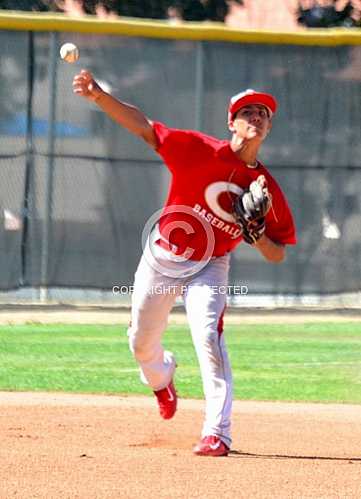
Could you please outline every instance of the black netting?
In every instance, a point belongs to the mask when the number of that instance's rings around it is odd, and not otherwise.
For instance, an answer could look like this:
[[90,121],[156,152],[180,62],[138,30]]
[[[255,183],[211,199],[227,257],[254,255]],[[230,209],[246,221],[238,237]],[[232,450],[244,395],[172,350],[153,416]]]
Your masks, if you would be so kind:
[[[259,45],[178,41],[72,34],[24,33],[2,32],[0,66],[2,70],[0,136],[0,289],[38,285],[110,289],[114,283],[130,284],[141,252],[141,232],[148,217],[163,205],[170,176],[158,157],[143,143],[123,130],[91,104],[73,95],[71,85],[73,75],[82,67],[88,68],[115,96],[139,106],[149,117],[179,128],[200,128],[207,133],[226,138],[226,110],[229,97],[245,88],[258,88],[275,94],[280,106],[271,135],[263,147],[261,158],[283,187],[295,214],[299,244],[289,249],[286,264],[269,266],[252,248],[242,244],[232,256],[231,282],[248,284],[251,293],[337,293],[360,290],[360,254],[361,200],[358,187],[361,183],[361,102],[359,97],[361,47],[315,47]],[[59,46],[70,39],[80,47],[81,59],[74,67],[58,60]]]
[[361,243],[359,237],[361,222],[361,195],[358,188],[361,177],[361,169],[339,168],[271,167],[271,171],[279,181],[292,206],[298,232],[298,245],[288,249],[287,261],[281,265],[268,265],[258,253],[245,245],[241,245],[234,255],[231,276],[232,283],[245,283],[253,293],[308,294],[340,293],[360,290],[361,274],[360,258],[361,252]]

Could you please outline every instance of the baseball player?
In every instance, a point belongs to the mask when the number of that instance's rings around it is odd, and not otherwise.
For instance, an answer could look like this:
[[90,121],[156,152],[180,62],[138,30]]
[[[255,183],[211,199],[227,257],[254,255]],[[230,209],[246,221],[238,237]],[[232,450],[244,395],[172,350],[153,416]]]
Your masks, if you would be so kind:
[[177,407],[177,394],[174,386],[175,360],[173,353],[164,350],[161,341],[170,311],[177,297],[182,295],[201,372],[206,403],[205,418],[200,441],[193,449],[194,454],[209,456],[228,456],[231,444],[232,377],[223,332],[223,315],[225,309],[230,253],[242,240],[260,252],[267,261],[275,263],[284,261],[287,244],[296,244],[294,223],[286,198],[275,180],[257,157],[261,145],[270,131],[277,104],[273,96],[251,90],[240,93],[231,98],[228,110],[228,127],[232,135],[230,140],[220,140],[196,131],[174,129],[148,119],[138,108],[120,101],[103,91],[88,71],[82,70],[73,80],[73,92],[94,102],[109,116],[126,129],[142,139],[159,154],[171,173],[172,177],[168,199],[155,228],[150,234],[135,276],[130,327],[128,331],[130,348],[140,368],[141,378],[154,392],[159,406],[160,414],[164,419],[173,418]]

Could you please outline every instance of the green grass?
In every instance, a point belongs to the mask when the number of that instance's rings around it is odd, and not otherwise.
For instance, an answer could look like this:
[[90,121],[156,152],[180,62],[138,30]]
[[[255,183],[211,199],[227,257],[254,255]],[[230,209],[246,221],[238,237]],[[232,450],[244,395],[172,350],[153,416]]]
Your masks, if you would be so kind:
[[[226,331],[226,340],[233,369],[235,398],[253,400],[270,400],[361,403],[361,323],[313,323],[294,325],[253,325],[227,326]],[[0,326],[0,390],[31,391],[57,391],[89,393],[136,394],[149,394],[149,390],[140,383],[136,365],[128,349],[126,326],[76,325],[49,325],[29,324],[21,326]],[[178,391],[182,397],[199,398],[203,397],[198,366],[188,329],[183,326],[171,326],[164,336],[164,345],[176,354],[178,366],[176,377]]]

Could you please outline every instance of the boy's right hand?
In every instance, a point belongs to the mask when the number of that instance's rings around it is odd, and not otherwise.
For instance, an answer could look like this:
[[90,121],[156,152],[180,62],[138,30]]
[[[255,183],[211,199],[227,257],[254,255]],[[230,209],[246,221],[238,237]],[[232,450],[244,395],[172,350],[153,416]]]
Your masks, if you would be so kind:
[[91,101],[95,101],[103,92],[100,86],[97,84],[92,75],[89,71],[83,69],[81,72],[74,76],[73,83],[73,92],[77,95],[82,96],[86,98]]

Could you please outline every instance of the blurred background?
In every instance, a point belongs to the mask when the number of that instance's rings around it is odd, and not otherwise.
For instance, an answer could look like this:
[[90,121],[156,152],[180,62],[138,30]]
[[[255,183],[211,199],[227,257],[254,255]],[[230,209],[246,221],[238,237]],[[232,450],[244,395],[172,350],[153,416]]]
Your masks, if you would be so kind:
[[161,19],[176,23],[181,23],[185,21],[206,21],[221,22],[236,28],[295,30],[304,27],[326,28],[339,26],[346,27],[360,26],[361,0],[203,0],[58,0],[1,0],[0,9],[32,11],[44,11],[61,12],[73,17],[81,17],[86,14],[95,15],[103,19],[115,19],[121,17],[133,17],[138,18]]
[[[260,41],[231,42],[83,33],[77,32],[38,30],[31,25],[25,30],[1,29],[0,146],[0,299],[1,303],[36,302],[67,302],[129,304],[130,295],[113,296],[113,285],[130,286],[141,252],[141,233],[147,218],[162,206],[167,194],[169,174],[157,155],[110,120],[93,105],[73,95],[71,84],[74,75],[82,66],[91,70],[104,89],[116,96],[139,107],[151,118],[177,128],[198,129],[221,138],[227,138],[226,111],[230,96],[249,87],[273,93],[280,103],[271,134],[262,149],[260,158],[278,180],[287,196],[295,216],[298,233],[298,246],[289,248],[287,261],[281,265],[269,265],[251,248],[242,243],[232,256],[230,284],[248,286],[248,296],[229,296],[230,305],[251,306],[326,305],[360,307],[361,269],[361,163],[361,101],[360,96],[361,62],[360,1],[196,1],[93,1],[61,0],[13,1],[0,1],[3,16],[10,10],[53,13],[64,24],[64,16],[79,20],[93,18],[105,24],[128,17],[158,19],[177,29],[191,20],[241,31],[259,30]],[[304,33],[312,37],[313,28],[330,28],[330,37],[341,27],[360,35],[359,41],[335,45],[319,44],[307,37],[302,40],[272,43],[262,38],[262,30]],[[70,66],[59,59],[59,47],[66,41],[77,43],[81,56],[79,62]]]

